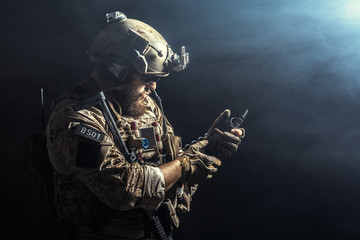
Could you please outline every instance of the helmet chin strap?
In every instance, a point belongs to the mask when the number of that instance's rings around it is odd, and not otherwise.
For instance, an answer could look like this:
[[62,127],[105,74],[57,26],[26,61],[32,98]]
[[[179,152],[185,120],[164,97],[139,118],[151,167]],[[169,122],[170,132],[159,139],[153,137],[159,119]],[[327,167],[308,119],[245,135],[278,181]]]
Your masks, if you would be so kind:
[[167,128],[165,116],[162,104],[162,101],[160,97],[155,90],[155,89],[150,90],[153,92],[158,101],[159,106],[162,112],[163,118],[163,123],[164,135],[167,135]]

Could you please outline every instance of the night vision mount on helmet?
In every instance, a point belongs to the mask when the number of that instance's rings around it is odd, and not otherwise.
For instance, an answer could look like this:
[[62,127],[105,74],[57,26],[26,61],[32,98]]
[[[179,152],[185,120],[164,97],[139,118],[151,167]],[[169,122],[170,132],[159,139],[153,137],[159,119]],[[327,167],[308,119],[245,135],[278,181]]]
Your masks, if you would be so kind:
[[96,67],[100,65],[112,74],[120,82],[126,78],[125,74],[129,72],[129,67],[133,68],[139,74],[160,77],[167,77],[171,71],[180,71],[186,68],[189,61],[189,55],[185,50],[184,46],[181,47],[180,55],[173,52],[170,46],[160,33],[152,27],[145,23],[135,19],[129,19],[122,12],[115,12],[106,14],[108,24],[101,30],[92,43],[90,52],[90,56]]

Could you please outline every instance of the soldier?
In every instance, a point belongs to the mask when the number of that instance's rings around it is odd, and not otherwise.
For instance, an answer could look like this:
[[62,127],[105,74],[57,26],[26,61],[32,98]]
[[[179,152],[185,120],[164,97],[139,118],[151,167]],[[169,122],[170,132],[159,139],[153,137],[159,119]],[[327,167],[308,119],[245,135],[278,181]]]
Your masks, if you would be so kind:
[[244,134],[244,129],[233,129],[229,132],[223,132],[216,128],[220,120],[231,115],[229,110],[224,111],[209,129],[208,134],[216,133],[218,137],[210,145],[207,137],[183,149],[179,138],[164,115],[160,100],[158,104],[149,96],[152,91],[156,95],[157,79],[167,77],[170,72],[183,70],[188,62],[188,55],[183,47],[180,55],[175,54],[165,40],[155,29],[143,22],[133,19],[128,19],[122,12],[107,14],[108,22],[93,41],[90,53],[95,68],[92,74],[70,88],[54,102],[46,131],[47,146],[49,157],[53,170],[53,179],[55,211],[60,227],[56,237],[63,239],[172,239],[172,230],[180,225],[177,213],[189,212],[191,197],[199,184],[212,176],[220,165],[220,158],[236,151]]

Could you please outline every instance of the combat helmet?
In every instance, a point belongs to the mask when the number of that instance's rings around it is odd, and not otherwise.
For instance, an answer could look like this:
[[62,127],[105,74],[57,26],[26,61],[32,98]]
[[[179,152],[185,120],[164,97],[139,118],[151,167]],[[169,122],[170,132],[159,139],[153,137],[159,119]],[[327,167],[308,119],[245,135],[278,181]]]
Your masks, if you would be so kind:
[[122,12],[115,12],[106,14],[107,23],[104,28],[100,31],[91,44],[90,57],[95,64],[96,69],[103,75],[102,77],[109,79],[111,74],[112,81],[111,85],[116,85],[124,81],[131,69],[136,71],[140,75],[144,75],[148,77],[167,77],[171,71],[180,71],[186,68],[189,61],[189,55],[185,51],[185,46],[181,47],[181,51],[180,55],[174,53],[170,46],[160,33],[144,22],[134,19],[127,18]]

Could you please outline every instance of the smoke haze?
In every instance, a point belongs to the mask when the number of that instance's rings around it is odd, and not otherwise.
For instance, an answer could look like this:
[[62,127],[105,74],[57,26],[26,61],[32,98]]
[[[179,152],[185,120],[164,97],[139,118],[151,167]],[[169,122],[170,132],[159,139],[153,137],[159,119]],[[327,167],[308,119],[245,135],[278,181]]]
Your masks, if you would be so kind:
[[162,98],[166,114],[185,144],[205,133],[212,122],[224,109],[229,108],[234,116],[249,108],[248,117],[245,122],[246,136],[237,154],[223,161],[223,165],[211,181],[200,187],[194,198],[191,212],[181,217],[181,227],[176,233],[179,239],[359,239],[360,161],[359,147],[360,139],[360,69],[360,6],[354,1],[321,0],[317,1],[253,0],[176,1],[172,0],[140,1],[89,0],[39,1],[21,1],[5,4],[1,18],[4,22],[1,44],[2,55],[0,72],[5,134],[4,157],[1,172],[3,211],[8,221],[6,228],[15,235],[23,225],[29,234],[40,236],[47,212],[38,200],[36,180],[27,168],[27,142],[29,136],[40,128],[39,89],[45,88],[46,106],[71,83],[79,80],[93,70],[87,53],[92,39],[105,23],[105,13],[118,10],[133,18],[146,22],[162,34],[177,53],[184,44],[190,54],[190,63],[187,69],[159,82],[157,91]]

